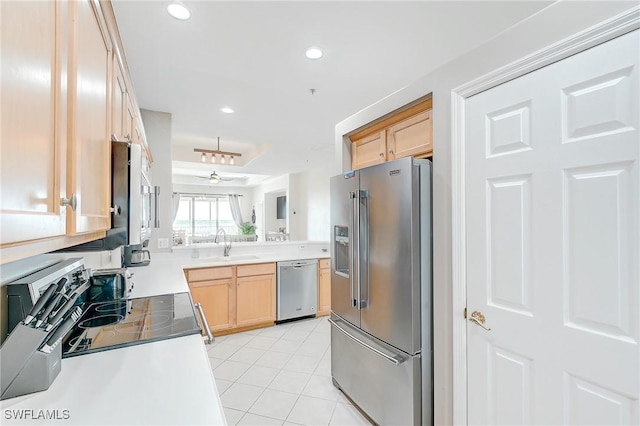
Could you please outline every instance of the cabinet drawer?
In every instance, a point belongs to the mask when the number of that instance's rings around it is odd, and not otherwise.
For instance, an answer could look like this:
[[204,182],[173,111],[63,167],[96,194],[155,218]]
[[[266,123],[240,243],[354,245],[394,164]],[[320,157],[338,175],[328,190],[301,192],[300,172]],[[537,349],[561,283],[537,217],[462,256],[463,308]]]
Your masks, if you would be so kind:
[[330,267],[330,259],[328,258],[324,258],[326,259],[319,259],[319,269],[331,268]]
[[226,285],[230,286],[233,284],[233,280],[230,278],[223,278],[225,279],[210,280],[191,282],[188,283],[190,289],[210,286],[221,285]]
[[206,268],[196,269],[190,269],[186,270],[187,280],[188,282],[201,281],[214,280],[219,279],[232,278],[233,272],[231,265],[227,267]]
[[243,265],[237,266],[237,276],[239,277],[260,275],[275,274],[276,272],[276,263],[262,263],[264,264],[259,264]]

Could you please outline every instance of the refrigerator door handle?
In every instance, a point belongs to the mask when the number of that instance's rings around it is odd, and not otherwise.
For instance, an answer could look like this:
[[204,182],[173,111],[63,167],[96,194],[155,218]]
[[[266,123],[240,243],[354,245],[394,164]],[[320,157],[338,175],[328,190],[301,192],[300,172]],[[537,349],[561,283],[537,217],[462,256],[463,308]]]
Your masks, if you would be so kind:
[[358,308],[361,309],[368,307],[369,295],[369,236],[370,232],[369,221],[368,191],[361,189],[358,193],[358,271]]
[[355,342],[360,345],[370,350],[377,355],[396,366],[398,366],[403,363],[407,360],[407,358],[398,356],[394,357],[389,355],[370,345],[362,341],[351,334],[346,330],[341,327],[337,322],[330,318],[328,320],[336,329]]
[[358,254],[356,253],[356,249],[358,242],[357,229],[358,231],[357,210],[357,191],[351,191],[349,195],[351,203],[351,208],[350,213],[351,225],[349,251],[350,271],[349,275],[350,285],[350,304],[353,308],[358,306],[357,300],[354,296],[355,294],[354,289],[355,285],[359,280],[356,270],[356,261],[358,258]]

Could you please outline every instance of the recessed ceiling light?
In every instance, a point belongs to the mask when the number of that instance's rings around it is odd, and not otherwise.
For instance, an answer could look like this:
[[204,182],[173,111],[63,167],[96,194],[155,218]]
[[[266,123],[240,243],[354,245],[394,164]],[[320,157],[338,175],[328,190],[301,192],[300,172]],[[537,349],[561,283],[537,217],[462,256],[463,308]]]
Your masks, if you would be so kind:
[[226,106],[220,109],[221,112],[229,114],[234,113],[234,110],[231,108]]
[[170,15],[177,19],[182,20],[188,20],[190,17],[190,12],[182,2],[174,1],[167,6],[167,10]]
[[318,59],[322,57],[323,53],[321,49],[317,47],[311,47],[307,49],[306,53],[306,57],[310,59]]

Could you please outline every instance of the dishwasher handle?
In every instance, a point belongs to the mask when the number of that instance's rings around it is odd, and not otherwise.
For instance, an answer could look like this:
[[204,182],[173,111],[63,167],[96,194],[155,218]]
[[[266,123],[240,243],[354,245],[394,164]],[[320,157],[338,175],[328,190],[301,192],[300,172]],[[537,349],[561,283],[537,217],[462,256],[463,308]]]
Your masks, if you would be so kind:
[[305,267],[314,266],[318,265],[317,259],[312,259],[308,260],[301,260],[293,261],[277,262],[278,268],[283,269],[301,269]]

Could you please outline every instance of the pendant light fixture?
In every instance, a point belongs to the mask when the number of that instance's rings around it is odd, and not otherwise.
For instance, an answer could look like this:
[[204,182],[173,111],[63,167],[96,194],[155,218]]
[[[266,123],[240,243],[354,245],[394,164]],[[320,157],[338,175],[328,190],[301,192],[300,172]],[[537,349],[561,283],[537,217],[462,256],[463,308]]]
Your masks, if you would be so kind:
[[217,149],[215,150],[206,149],[198,148],[194,148],[194,152],[201,153],[201,162],[206,162],[209,154],[211,155],[211,163],[215,163],[217,155],[220,155],[220,164],[226,164],[228,157],[230,165],[235,165],[235,157],[240,157],[243,155],[239,153],[222,151],[220,149],[220,136],[217,139]]

